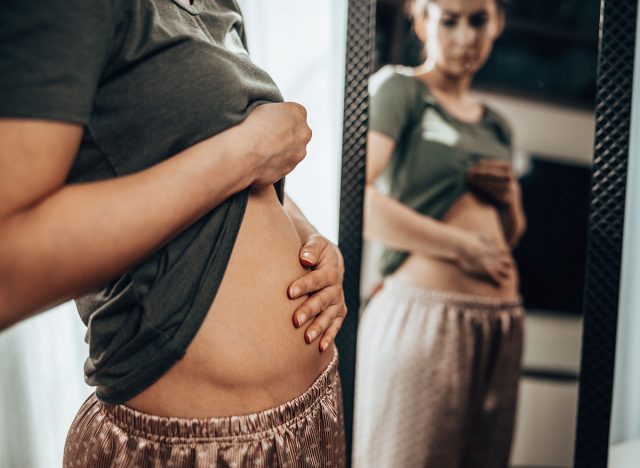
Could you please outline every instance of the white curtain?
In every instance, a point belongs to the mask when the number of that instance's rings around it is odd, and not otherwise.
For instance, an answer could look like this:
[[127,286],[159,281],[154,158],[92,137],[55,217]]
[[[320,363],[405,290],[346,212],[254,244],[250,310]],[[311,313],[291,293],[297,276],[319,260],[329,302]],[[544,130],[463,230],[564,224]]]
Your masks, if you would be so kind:
[[[288,178],[286,190],[316,227],[333,241],[337,242],[346,29],[346,0],[240,0],[246,19],[250,51],[254,61],[271,74],[287,99],[301,103],[307,108],[314,137],[308,148],[308,156]],[[16,326],[0,334],[0,468],[47,468],[61,466],[63,446],[67,430],[78,408],[92,390],[83,382],[83,363],[87,353],[87,346],[83,340],[85,330],[73,303],[67,303]]]
[[[626,201],[621,284],[618,317],[616,356],[610,441],[614,444],[640,438],[640,289],[637,282],[640,277],[640,206],[640,141],[640,38],[636,35],[633,93]],[[640,22],[640,9],[638,19]]]
[[280,88],[286,100],[298,102],[307,108],[309,124],[314,133],[308,148],[308,156],[287,178],[286,191],[316,228],[333,241],[337,243],[338,227],[344,81],[346,45],[347,0],[238,0],[245,16],[250,55],[256,64],[268,71]]
[[6,468],[53,467],[61,466],[64,442],[67,430],[78,408],[92,390],[83,383],[83,363],[87,353],[87,346],[83,341],[85,329],[79,318],[74,303],[67,303],[19,324],[0,334],[0,467]]

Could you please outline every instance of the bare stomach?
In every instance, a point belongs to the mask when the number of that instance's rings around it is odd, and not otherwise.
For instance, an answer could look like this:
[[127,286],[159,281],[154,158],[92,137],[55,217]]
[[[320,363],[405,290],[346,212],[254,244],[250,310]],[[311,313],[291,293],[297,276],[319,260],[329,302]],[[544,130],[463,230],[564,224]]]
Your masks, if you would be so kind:
[[292,323],[293,313],[306,297],[292,300],[287,297],[288,286],[306,272],[299,262],[300,239],[289,216],[279,202],[273,186],[258,189],[252,189],[244,218],[224,277],[213,304],[185,356],[154,384],[125,404],[135,409],[160,416],[191,417],[205,417],[239,415],[271,408],[302,394],[322,372],[332,358],[333,345],[320,354],[317,341],[308,346],[304,340],[305,325],[297,330]]
[[[517,269],[514,263],[507,278],[499,286],[485,279],[467,274],[451,262],[431,257],[411,254],[391,276],[409,282],[430,288],[498,298],[514,298],[518,296],[519,284]],[[451,207],[441,221],[471,233],[483,234],[492,238],[502,245],[507,245],[498,211],[496,207],[480,199],[471,192],[465,192]]]

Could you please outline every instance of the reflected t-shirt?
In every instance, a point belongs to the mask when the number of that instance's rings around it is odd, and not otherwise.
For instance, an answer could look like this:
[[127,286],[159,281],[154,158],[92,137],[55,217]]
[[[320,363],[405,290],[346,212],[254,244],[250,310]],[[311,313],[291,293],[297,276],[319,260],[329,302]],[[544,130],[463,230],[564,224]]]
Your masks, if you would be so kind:
[[[267,73],[253,64],[247,54],[242,16],[234,0],[198,0],[191,6],[178,0],[11,0],[3,2],[0,26],[0,116],[51,119],[79,123],[85,127],[81,145],[67,180],[68,184],[120,177],[146,169],[197,143],[241,122],[258,103],[283,101],[280,92]],[[126,401],[150,385],[182,357],[201,324],[215,296],[231,254],[248,199],[248,189],[230,197],[130,271],[75,301],[86,327],[90,354],[85,364],[86,383],[97,387],[98,398],[111,404]],[[276,185],[282,202],[282,182]]]
[[[476,123],[467,123],[454,118],[442,108],[425,83],[412,75],[411,69],[398,66],[385,66],[372,77],[370,84],[370,106],[369,129],[382,133],[394,139],[396,143],[389,165],[383,176],[388,185],[390,196],[424,215],[440,220],[451,206],[467,189],[465,178],[465,171],[482,159],[497,159],[511,161],[512,155],[510,126],[499,114],[485,106],[481,120]],[[379,269],[383,276],[393,273],[408,256],[408,252],[385,248],[380,259]]]

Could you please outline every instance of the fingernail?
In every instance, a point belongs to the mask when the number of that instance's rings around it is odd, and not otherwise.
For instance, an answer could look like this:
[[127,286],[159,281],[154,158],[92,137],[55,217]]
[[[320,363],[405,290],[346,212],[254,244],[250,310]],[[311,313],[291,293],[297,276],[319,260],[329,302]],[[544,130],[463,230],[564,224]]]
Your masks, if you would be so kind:
[[320,348],[321,352],[323,352],[328,348],[329,344],[329,343],[325,341],[321,343]]
[[299,327],[303,324],[304,324],[306,320],[306,316],[303,314],[301,314],[297,316],[297,326]]
[[316,261],[315,256],[310,252],[306,251],[302,253],[302,258],[311,263],[315,263]]
[[290,290],[290,296],[291,298],[295,298],[299,296],[301,291],[299,287],[292,287]]
[[312,330],[307,333],[307,338],[309,343],[313,341],[316,338],[317,334],[318,333]]

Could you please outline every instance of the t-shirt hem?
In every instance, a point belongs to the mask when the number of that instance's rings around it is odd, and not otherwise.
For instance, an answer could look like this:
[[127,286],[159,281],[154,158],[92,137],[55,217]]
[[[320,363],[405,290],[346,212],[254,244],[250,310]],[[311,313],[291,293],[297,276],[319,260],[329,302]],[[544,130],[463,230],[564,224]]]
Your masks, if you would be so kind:
[[232,252],[245,214],[249,194],[249,190],[245,189],[234,196],[229,215],[234,222],[223,235],[229,236],[230,248],[226,250],[228,256],[222,259],[218,256],[212,260],[217,262],[224,261],[225,267],[221,271],[220,278],[215,275],[208,275],[198,289],[199,292],[194,300],[192,310],[172,339],[162,347],[167,353],[159,358],[155,362],[145,365],[143,374],[137,378],[129,385],[121,387],[117,384],[110,386],[117,389],[106,392],[102,390],[99,384],[96,389],[96,397],[101,401],[108,404],[120,404],[132,398],[149,387],[159,379],[178,361],[185,355],[188,347],[199,330],[214,300],[225,273]]
[[154,365],[148,365],[144,367],[146,371],[143,379],[139,379],[135,384],[120,390],[106,392],[102,391],[100,386],[96,387],[96,397],[101,401],[108,404],[120,404],[132,398],[153,384],[173,366],[183,356],[177,353],[173,353],[170,355],[165,356],[163,360],[159,361]]

